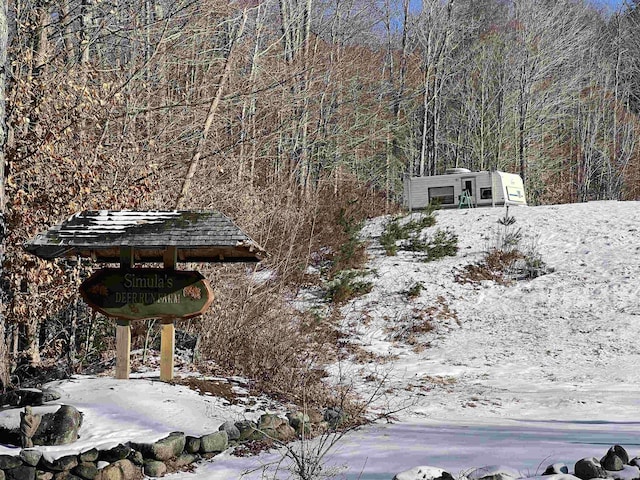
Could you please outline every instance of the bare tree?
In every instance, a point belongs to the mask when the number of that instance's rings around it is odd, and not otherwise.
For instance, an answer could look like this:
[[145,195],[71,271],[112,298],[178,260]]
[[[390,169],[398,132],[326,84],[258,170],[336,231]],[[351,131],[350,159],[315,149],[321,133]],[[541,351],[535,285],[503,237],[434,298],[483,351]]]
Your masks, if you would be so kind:
[[3,390],[9,384],[8,360],[5,340],[6,292],[7,284],[4,269],[4,259],[6,230],[5,217],[5,166],[6,162],[5,155],[5,149],[7,138],[6,109],[6,103],[8,56],[8,7],[7,0],[1,0],[0,5],[0,380]]

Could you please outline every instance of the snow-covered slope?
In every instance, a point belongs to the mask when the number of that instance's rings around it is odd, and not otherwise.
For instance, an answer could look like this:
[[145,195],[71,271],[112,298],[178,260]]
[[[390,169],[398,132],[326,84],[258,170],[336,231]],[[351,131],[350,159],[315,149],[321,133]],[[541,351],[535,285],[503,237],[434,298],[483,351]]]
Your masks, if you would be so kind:
[[[424,464],[447,468],[455,474],[465,469],[501,462],[534,474],[539,463],[577,460],[588,455],[603,455],[610,443],[635,443],[640,408],[640,384],[636,379],[640,358],[640,202],[593,202],[581,204],[514,208],[510,210],[526,238],[537,241],[537,249],[553,272],[538,278],[507,286],[488,281],[478,285],[456,283],[453,272],[482,259],[505,208],[438,211],[436,225],[424,231],[425,236],[447,227],[459,236],[459,254],[428,264],[409,252],[387,257],[378,242],[386,218],[369,221],[362,234],[369,240],[371,292],[344,305],[344,330],[365,353],[366,362],[344,361],[331,367],[336,382],[354,383],[365,397],[378,389],[373,405],[380,411],[393,411],[400,424],[364,429],[345,438],[332,458],[334,462],[352,466],[347,478],[390,479],[396,472]],[[138,378],[128,384],[108,379],[78,378],[54,385],[64,394],[61,402],[75,404],[85,413],[85,424],[80,432],[84,441],[102,442],[104,447],[130,438],[154,440],[177,428],[196,435],[214,429],[225,420],[260,414],[259,408],[249,412],[183,388]],[[171,479],[233,479],[264,461],[278,460],[279,453],[248,459],[233,459],[223,455],[191,472],[171,475]],[[433,330],[408,336],[409,327],[429,319]],[[407,291],[420,282],[424,287],[416,298],[410,298]],[[260,472],[243,478],[262,478]]]
[[[437,211],[437,224],[423,233],[446,227],[459,235],[459,255],[423,264],[410,251],[387,257],[376,241],[384,223],[376,219],[363,232],[371,239],[370,264],[375,285],[371,293],[344,307],[346,329],[364,349],[394,358],[381,364],[351,365],[353,371],[367,370],[381,378],[392,391],[387,400],[408,405],[401,417],[447,420],[515,418],[550,419],[628,419],[629,410],[638,406],[640,389],[634,379],[640,361],[640,209],[640,202],[591,202],[582,204],[510,208],[524,236],[523,244],[535,242],[537,251],[554,271],[542,277],[505,286],[490,281],[477,285],[456,283],[453,273],[468,264],[478,262],[492,241],[505,208]],[[414,346],[393,340],[402,326],[418,322],[420,317],[430,318],[435,330],[414,339]],[[418,298],[409,300],[406,291],[419,281],[425,286]]]

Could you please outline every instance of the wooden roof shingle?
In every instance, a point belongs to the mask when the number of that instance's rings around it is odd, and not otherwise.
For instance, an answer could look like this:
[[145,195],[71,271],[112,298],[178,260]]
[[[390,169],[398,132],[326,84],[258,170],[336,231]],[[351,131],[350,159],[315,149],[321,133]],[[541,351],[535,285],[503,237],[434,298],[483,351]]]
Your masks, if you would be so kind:
[[266,251],[246,234],[227,216],[215,211],[116,211],[101,210],[79,212],[24,244],[27,251],[41,258],[48,259],[77,256],[91,258],[99,262],[116,263],[120,261],[121,248],[133,249],[136,262],[162,262],[165,250],[169,247],[177,248],[177,260],[184,262],[254,262],[262,260],[266,255]]

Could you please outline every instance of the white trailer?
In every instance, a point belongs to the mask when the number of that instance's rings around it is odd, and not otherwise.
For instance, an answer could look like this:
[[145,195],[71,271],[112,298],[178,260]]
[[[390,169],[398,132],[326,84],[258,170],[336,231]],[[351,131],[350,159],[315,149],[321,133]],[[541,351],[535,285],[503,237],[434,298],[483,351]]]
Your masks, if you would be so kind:
[[415,177],[404,177],[404,206],[410,210],[426,208],[432,202],[438,202],[442,208],[459,207],[464,199],[473,206],[526,205],[526,199],[522,180],[519,175],[496,171],[491,172],[487,171],[473,172],[466,169],[457,168],[449,170],[443,175]]

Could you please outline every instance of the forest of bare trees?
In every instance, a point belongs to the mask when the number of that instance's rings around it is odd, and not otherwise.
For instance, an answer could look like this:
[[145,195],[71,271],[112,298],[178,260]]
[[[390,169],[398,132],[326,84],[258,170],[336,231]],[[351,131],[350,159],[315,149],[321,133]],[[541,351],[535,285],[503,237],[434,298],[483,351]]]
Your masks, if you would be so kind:
[[45,262],[25,254],[20,245],[36,234],[81,209],[215,209],[231,216],[271,254],[265,265],[277,272],[277,283],[238,286],[238,269],[212,271],[220,293],[213,314],[225,327],[209,327],[205,340],[222,343],[228,325],[258,317],[268,318],[286,289],[292,287],[321,248],[349,237],[349,222],[397,208],[403,175],[433,175],[452,167],[517,172],[524,178],[530,203],[640,198],[640,1],[628,1],[616,12],[605,11],[584,0],[259,0],[232,2],[220,0],[7,0],[0,14],[0,89],[7,104],[0,100],[0,158],[2,213],[7,226],[3,241],[3,297],[0,326],[5,387],[17,366],[62,362],[69,371],[81,369],[98,349],[97,324],[78,299],[76,284],[88,266]]

